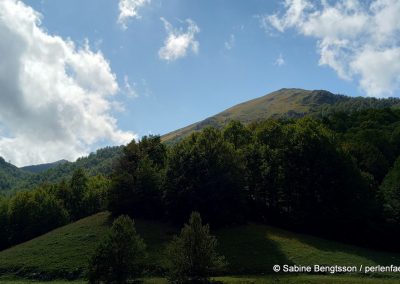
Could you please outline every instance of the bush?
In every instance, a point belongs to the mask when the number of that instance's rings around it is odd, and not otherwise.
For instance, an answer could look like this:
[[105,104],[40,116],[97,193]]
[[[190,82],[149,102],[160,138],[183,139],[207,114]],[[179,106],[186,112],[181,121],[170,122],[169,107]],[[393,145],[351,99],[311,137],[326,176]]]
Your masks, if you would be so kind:
[[109,233],[103,241],[98,246],[90,261],[88,272],[89,283],[114,283],[118,284],[127,283],[128,279],[134,279],[141,275],[142,271],[142,262],[145,256],[145,251],[146,247],[144,242],[135,229],[133,220],[126,216],[120,216],[115,220]]
[[167,248],[167,257],[168,281],[175,283],[204,283],[208,282],[210,275],[222,270],[226,265],[225,258],[218,255],[216,251],[217,241],[215,237],[209,234],[209,225],[202,225],[202,221],[199,213],[195,212],[191,214],[188,225],[186,223],[179,236],[174,238]]

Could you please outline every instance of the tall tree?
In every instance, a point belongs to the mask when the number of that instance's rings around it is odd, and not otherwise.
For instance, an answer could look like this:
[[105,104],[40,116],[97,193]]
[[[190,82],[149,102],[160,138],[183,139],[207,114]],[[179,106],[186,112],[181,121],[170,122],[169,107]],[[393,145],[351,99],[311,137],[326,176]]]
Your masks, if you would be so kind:
[[166,177],[165,199],[168,216],[181,225],[194,209],[201,213],[205,221],[215,226],[231,223],[239,222],[245,219],[245,208],[244,203],[246,199],[244,177],[244,165],[241,153],[236,150],[232,144],[224,140],[221,131],[211,128],[206,128],[200,133],[191,136],[181,142],[172,149],[169,156]]
[[226,265],[225,258],[219,255],[216,250],[217,246],[217,241],[215,237],[210,234],[208,225],[203,225],[199,212],[193,212],[190,217],[188,224],[185,224],[179,236],[175,237],[167,247],[168,274],[168,278],[171,282],[178,283],[205,283],[214,272],[221,271]]
[[163,210],[162,201],[162,186],[164,171],[164,167],[166,156],[166,147],[162,144],[159,136],[145,137],[138,143],[134,140],[125,147],[122,155],[117,164],[113,173],[109,196],[109,209],[114,215],[127,214],[137,217],[151,217],[149,218],[159,217]]
[[107,236],[98,246],[89,263],[88,275],[89,283],[112,283],[121,284],[128,283],[129,279],[135,279],[141,275],[143,267],[142,262],[145,256],[145,251],[146,247],[144,241],[137,233],[132,219],[125,215],[122,215],[115,220]]
[[84,196],[88,189],[88,179],[83,168],[78,168],[80,169],[75,170],[70,181],[70,187],[71,191],[70,200],[68,201],[68,205],[72,219],[76,220],[86,215],[85,214],[84,201],[83,203]]
[[380,188],[380,192],[383,202],[384,213],[387,220],[390,223],[400,224],[400,156],[394,164],[393,168],[389,172],[384,179]]

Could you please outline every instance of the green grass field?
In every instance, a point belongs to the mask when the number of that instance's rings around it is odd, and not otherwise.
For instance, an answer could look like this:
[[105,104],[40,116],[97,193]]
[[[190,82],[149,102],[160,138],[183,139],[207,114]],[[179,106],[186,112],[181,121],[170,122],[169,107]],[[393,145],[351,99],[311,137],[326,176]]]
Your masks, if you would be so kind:
[[[311,236],[293,233],[284,230],[262,225],[249,224],[244,226],[224,229],[213,232],[219,240],[219,250],[227,259],[229,263],[229,270],[226,275],[259,275],[246,277],[226,277],[216,279],[224,283],[399,283],[400,279],[389,279],[398,276],[378,274],[371,276],[380,277],[378,282],[376,278],[366,277],[362,275],[290,275],[274,274],[271,267],[276,264],[319,265],[400,265],[400,255],[391,253],[375,251],[325,240]],[[0,252],[0,274],[10,277],[19,277],[41,279],[74,279],[82,277],[88,260],[98,242],[103,238],[110,224],[109,214],[103,212],[55,230],[30,241]],[[149,255],[147,262],[149,268],[148,275],[162,275],[163,253],[165,245],[178,230],[161,223],[136,220],[136,226],[138,231],[147,243]],[[2,277],[0,283],[26,283],[26,280],[6,280]],[[164,279],[147,279],[144,283],[165,283]]]
[[[399,283],[399,279],[388,279],[352,276],[337,276],[315,275],[300,275],[296,276],[266,276],[262,277],[252,276],[234,277],[236,276],[226,277],[217,277],[213,279],[215,283],[234,284],[311,284],[373,284],[377,283],[390,284],[395,284]],[[87,282],[82,280],[74,281],[57,280],[53,281],[31,281],[24,279],[4,279],[0,279],[0,283],[7,284],[23,284],[27,283],[44,284],[82,284]],[[163,278],[148,278],[143,280],[142,284],[167,284],[168,282]]]

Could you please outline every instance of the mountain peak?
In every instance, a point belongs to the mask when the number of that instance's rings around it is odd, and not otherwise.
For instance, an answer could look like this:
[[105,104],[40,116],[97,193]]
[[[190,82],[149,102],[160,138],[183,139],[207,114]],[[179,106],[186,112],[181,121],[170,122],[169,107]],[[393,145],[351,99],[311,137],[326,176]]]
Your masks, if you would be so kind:
[[350,112],[367,108],[376,108],[391,107],[395,105],[400,105],[400,100],[396,99],[386,99],[378,100],[373,98],[353,97],[342,95],[334,94],[326,90],[306,90],[298,88],[283,88],[260,97],[238,104],[204,120],[167,134],[162,137],[163,142],[171,143],[181,139],[207,126],[222,127],[231,121],[236,120],[246,124],[271,118],[279,118],[283,117],[294,118],[300,117],[312,113],[320,113],[327,108],[346,111]]

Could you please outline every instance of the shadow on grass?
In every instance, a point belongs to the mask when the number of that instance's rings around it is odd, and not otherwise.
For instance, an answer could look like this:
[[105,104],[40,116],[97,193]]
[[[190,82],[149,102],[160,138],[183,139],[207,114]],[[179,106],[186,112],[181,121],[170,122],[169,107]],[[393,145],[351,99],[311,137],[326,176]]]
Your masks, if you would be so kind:
[[[366,248],[347,244],[302,234],[296,234],[283,230],[274,228],[273,233],[275,237],[280,237],[283,239],[293,239],[298,243],[299,249],[299,255],[301,249],[305,250],[305,247],[312,253],[316,254],[322,260],[330,261],[330,263],[317,263],[320,264],[355,265],[363,264],[364,265],[400,265],[400,253],[393,253]],[[279,247],[283,246],[282,242],[276,242]],[[344,263],[332,263],[336,260],[342,261]],[[318,257],[315,259],[308,259],[312,261],[318,260]],[[299,247],[303,244],[303,248]]]
[[250,224],[250,225],[219,230],[216,234],[218,241],[220,253],[225,256],[229,264],[229,273],[234,275],[247,274],[267,274],[274,273],[272,269],[274,265],[293,264],[282,251],[278,244],[267,237],[268,233],[268,229],[266,226]]

